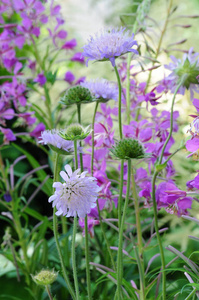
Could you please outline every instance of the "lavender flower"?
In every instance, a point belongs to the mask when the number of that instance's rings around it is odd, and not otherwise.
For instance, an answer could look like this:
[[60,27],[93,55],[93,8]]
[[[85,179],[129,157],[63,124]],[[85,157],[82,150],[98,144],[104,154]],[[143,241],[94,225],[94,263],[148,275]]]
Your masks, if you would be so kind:
[[52,150],[60,153],[61,154],[70,154],[70,152],[73,152],[73,142],[63,139],[59,134],[60,131],[55,129],[51,130],[47,130],[42,132],[41,135],[41,141],[40,139],[39,143],[47,144]]
[[187,52],[189,53],[184,54],[183,59],[178,59],[173,56],[171,56],[171,58],[173,62],[168,65],[165,65],[166,68],[172,71],[172,73],[165,79],[170,80],[170,87],[172,92],[174,92],[182,77],[182,76],[187,75],[187,76],[182,86],[179,88],[178,93],[184,95],[185,91],[185,89],[190,89],[191,99],[193,99],[194,91],[198,93],[199,91],[197,76],[199,73],[199,53],[197,53],[193,54],[193,48],[189,48],[191,49]]
[[125,28],[122,27],[120,28],[105,30],[103,30],[98,33],[97,32],[93,38],[92,35],[88,41],[88,44],[83,47],[84,51],[82,54],[86,57],[88,57],[87,62],[87,64],[89,60],[97,60],[101,61],[106,60],[110,60],[113,67],[115,67],[115,59],[120,56],[126,53],[131,52],[138,54],[138,52],[131,48],[135,45],[137,45],[137,42],[133,39],[135,35],[129,36],[129,31],[124,32]]
[[89,89],[96,99],[100,100],[100,102],[106,102],[111,99],[116,100],[117,100],[118,96],[118,89],[116,85],[112,83],[107,80],[103,79],[100,80],[98,79],[95,80],[87,81],[81,83],[80,85],[84,87]]
[[56,206],[57,210],[56,215],[60,216],[61,215],[68,217],[73,216],[78,216],[83,219],[96,205],[96,201],[100,188],[96,182],[96,178],[92,177],[85,177],[87,172],[84,172],[79,175],[78,174],[80,170],[78,168],[74,173],[69,165],[65,165],[65,172],[61,170],[60,175],[65,181],[64,183],[58,182],[54,182],[53,186],[55,189],[55,193],[49,198],[49,202],[53,202],[53,207]]

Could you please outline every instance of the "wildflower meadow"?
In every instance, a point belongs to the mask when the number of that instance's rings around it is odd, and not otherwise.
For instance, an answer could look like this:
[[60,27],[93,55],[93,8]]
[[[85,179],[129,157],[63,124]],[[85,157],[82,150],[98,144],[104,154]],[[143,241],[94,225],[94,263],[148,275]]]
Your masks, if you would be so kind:
[[[123,2],[125,8],[116,13],[117,17],[111,15],[102,28],[98,27],[95,33],[91,26],[85,41],[67,22],[70,14],[63,13],[63,4],[67,10],[67,3],[51,0],[0,0],[0,228],[0,299],[5,300],[151,300],[199,300],[199,80],[199,57],[198,34],[199,0],[144,0]],[[110,10],[115,4],[110,1]]]

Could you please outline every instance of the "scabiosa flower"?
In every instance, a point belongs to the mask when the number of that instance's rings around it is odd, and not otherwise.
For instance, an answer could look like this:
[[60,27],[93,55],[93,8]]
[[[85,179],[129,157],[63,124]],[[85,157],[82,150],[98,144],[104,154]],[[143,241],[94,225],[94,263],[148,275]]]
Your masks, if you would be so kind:
[[117,158],[122,159],[129,159],[129,158],[133,159],[137,159],[144,158],[145,156],[144,150],[143,147],[139,141],[134,139],[126,138],[127,139],[123,139],[118,142],[116,142],[116,144],[111,151]]
[[80,85],[84,87],[89,89],[90,91],[98,101],[102,102],[106,102],[111,99],[116,100],[117,100],[118,96],[118,89],[116,85],[107,80],[103,79],[100,80],[98,79],[95,80],[87,81],[81,83]]
[[53,207],[56,206],[57,210],[56,215],[60,216],[61,215],[68,217],[74,216],[74,217],[78,216],[83,219],[96,205],[96,201],[100,188],[97,184],[95,177],[87,177],[85,176],[87,172],[84,172],[78,175],[80,169],[77,169],[74,173],[69,165],[65,165],[65,172],[61,170],[60,175],[65,181],[64,183],[58,182],[53,182],[53,186],[55,189],[55,193],[49,198],[49,202],[53,202]]
[[90,127],[90,125],[85,128],[84,128],[79,124],[72,124],[64,131],[62,131],[59,133],[60,135],[63,139],[73,141],[78,140],[82,140],[86,138],[90,133],[91,132]]
[[88,103],[93,101],[93,99],[91,93],[88,88],[83,87],[83,86],[78,85],[73,87],[72,87],[68,89],[64,96],[62,97],[60,103],[66,105],[77,104]]
[[90,60],[96,60],[100,61],[109,60],[114,68],[115,66],[115,59],[120,56],[126,53],[131,52],[138,54],[137,50],[131,48],[136,45],[137,45],[137,43],[134,39],[134,35],[129,36],[129,31],[125,31],[125,28],[122,27],[120,28],[106,30],[102,30],[98,33],[96,33],[94,37],[91,36],[87,44],[83,47],[84,51],[82,54],[86,57],[88,57],[86,64]]
[[168,65],[165,65],[166,68],[172,71],[172,73],[165,79],[170,80],[171,80],[171,91],[174,92],[176,88],[183,76],[187,75],[187,76],[184,82],[180,88],[179,87],[178,93],[183,94],[185,93],[185,89],[190,89],[191,99],[193,99],[194,91],[198,93],[199,91],[198,81],[196,77],[199,73],[199,53],[197,53],[193,54],[193,48],[189,48],[191,49],[187,52],[189,53],[184,54],[183,59],[178,59],[173,56],[171,56],[171,58],[173,62]]
[[73,142],[69,141],[67,141],[60,136],[59,133],[60,131],[56,129],[52,129],[54,130],[47,130],[42,132],[41,135],[39,143],[43,143],[44,145],[48,145],[52,150],[58,153],[66,155],[68,154],[72,154],[70,153],[73,152],[74,147]]

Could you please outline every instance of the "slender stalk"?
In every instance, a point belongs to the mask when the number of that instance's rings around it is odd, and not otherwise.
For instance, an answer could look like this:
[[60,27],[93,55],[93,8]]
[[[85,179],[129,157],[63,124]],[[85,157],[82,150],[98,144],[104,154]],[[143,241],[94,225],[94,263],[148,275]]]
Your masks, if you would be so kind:
[[[166,300],[166,278],[165,261],[163,247],[161,241],[158,225],[158,216],[156,199],[155,192],[155,187],[156,179],[158,175],[159,171],[156,170],[153,175],[152,184],[152,191],[153,207],[154,213],[155,229],[158,241],[160,251],[162,266],[162,286],[163,300]],[[173,127],[173,111],[175,100],[176,95],[180,87],[186,79],[187,75],[185,74],[182,78],[175,91],[173,97],[171,107],[170,125],[170,129],[169,134],[166,140],[162,149],[158,163],[161,164],[162,162],[163,157],[165,149],[172,135]]]
[[176,95],[179,89],[183,84],[186,78],[187,78],[187,74],[185,74],[182,78],[180,82],[176,88],[174,93],[171,106],[170,121],[170,129],[169,134],[166,140],[162,149],[161,154],[159,160],[159,164],[163,163],[162,162],[163,157],[165,149],[172,135],[173,127],[173,112],[175,100]]
[[91,283],[90,278],[90,273],[89,256],[89,249],[88,232],[88,223],[87,216],[86,214],[85,221],[85,250],[86,266],[86,271],[87,281],[88,297],[89,300],[92,300]]
[[[55,241],[56,245],[60,260],[62,270],[63,274],[63,276],[67,285],[69,291],[73,299],[74,300],[76,300],[75,294],[72,286],[70,282],[67,274],[65,269],[64,262],[61,250],[58,239],[57,224],[57,218],[55,212],[56,214],[56,209],[54,206],[53,215],[53,229]],[[58,166],[59,154],[56,153],[56,157],[54,169],[54,181],[55,183],[58,179]]]
[[154,218],[154,222],[156,234],[158,242],[160,252],[162,268],[162,294],[163,300],[166,300],[166,278],[165,261],[163,248],[159,231],[158,224],[158,218],[157,205],[155,193],[155,184],[158,173],[159,172],[155,172],[153,176],[152,183],[152,194],[153,204]]
[[124,174],[124,160],[121,160],[120,178],[119,192],[118,205],[118,227],[119,229],[121,225],[122,211],[122,200],[123,188],[123,184],[124,178],[123,180]]
[[[72,258],[73,274],[75,286],[76,298],[78,300],[80,299],[79,292],[79,288],[77,275],[76,262],[75,245],[76,234],[77,228],[77,216],[75,216],[74,219],[73,228],[72,245]],[[76,170],[78,167],[78,163],[77,146],[77,140],[74,140],[74,147],[75,165]]]
[[129,126],[130,122],[131,115],[130,102],[130,72],[131,58],[132,54],[130,53],[128,53],[127,62],[127,76],[126,93],[126,102],[127,108],[126,112],[127,116],[127,123]]
[[[78,118],[78,122],[81,126],[81,104],[77,104],[77,110]],[[79,155],[80,156],[80,160],[81,172],[83,172],[83,156],[81,152]],[[82,144],[81,141],[79,143],[81,148]]]
[[118,85],[119,90],[118,99],[118,114],[119,130],[119,134],[121,140],[122,138],[122,118],[121,105],[121,101],[122,89],[121,82],[118,70],[116,66],[114,68],[116,74]]
[[77,217],[78,216],[74,217],[73,229],[72,244],[72,257],[73,273],[74,281],[75,285],[76,299],[77,300],[81,299],[80,298],[79,293],[79,287],[77,275],[76,262],[75,246],[75,242],[77,227]]
[[53,300],[53,297],[50,291],[50,288],[47,284],[46,289],[46,290],[48,294],[50,300]]
[[123,236],[124,226],[129,199],[129,195],[131,178],[131,159],[128,159],[128,168],[127,187],[125,201],[122,218],[121,223],[121,225],[119,229],[119,245],[118,249],[117,268],[117,292],[118,300],[120,300],[122,296],[122,286],[121,288],[122,283],[123,271],[122,259],[123,241]]
[[[136,217],[136,224],[138,243],[138,252],[140,262],[140,266],[142,274],[144,274],[144,267],[143,252],[142,233],[141,224],[140,213],[139,202],[137,194],[135,181],[133,171],[132,173],[132,178],[131,176],[132,182],[132,192],[134,200],[134,204]],[[144,300],[145,298],[145,285],[144,276],[140,276],[140,300]]]
[[99,102],[97,100],[96,102],[94,112],[92,122],[92,147],[91,162],[91,174],[93,177],[93,173],[94,159],[94,127],[96,114]]

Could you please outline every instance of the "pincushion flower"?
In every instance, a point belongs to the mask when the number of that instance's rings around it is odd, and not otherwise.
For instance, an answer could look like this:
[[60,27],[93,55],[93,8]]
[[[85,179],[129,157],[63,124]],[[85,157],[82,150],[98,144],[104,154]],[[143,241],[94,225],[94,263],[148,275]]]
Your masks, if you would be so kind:
[[79,174],[80,169],[77,169],[74,173],[69,165],[65,165],[65,171],[67,172],[61,171],[60,176],[64,179],[65,183],[58,182],[54,182],[53,186],[55,189],[55,193],[49,198],[49,202],[53,202],[53,207],[56,206],[57,210],[56,215],[60,216],[61,215],[68,217],[74,216],[74,217],[78,216],[83,219],[86,215],[86,214],[90,213],[91,209],[95,207],[98,194],[100,188],[97,184],[95,177],[86,177],[86,172]]
[[88,57],[86,64],[90,60],[96,60],[100,61],[109,60],[114,68],[115,66],[115,59],[120,56],[126,53],[131,52],[138,54],[137,50],[131,48],[136,45],[137,45],[137,43],[134,39],[134,35],[129,36],[129,31],[125,31],[125,28],[121,27],[122,28],[115,28],[107,30],[102,30],[94,35],[94,37],[91,36],[87,44],[82,48],[84,49],[83,56]]
[[116,85],[107,80],[103,79],[95,79],[97,80],[93,80],[82,82],[80,85],[84,87],[89,89],[92,94],[93,94],[95,98],[101,102],[106,102],[111,99],[116,100],[117,100],[118,96],[118,89]]
[[73,142],[63,139],[59,134],[60,131],[55,129],[51,130],[42,131],[39,143],[43,143],[44,145],[48,145],[52,150],[61,154],[69,154],[74,151],[72,150],[74,149]]
[[185,93],[185,89],[190,89],[191,99],[193,99],[194,91],[198,93],[199,91],[199,85],[198,81],[196,77],[198,76],[199,72],[199,53],[194,53],[193,55],[193,48],[189,48],[191,49],[187,52],[189,53],[184,54],[183,59],[178,59],[173,56],[171,56],[172,61],[173,62],[168,65],[164,66],[168,69],[172,71],[172,73],[165,79],[170,80],[170,88],[173,93],[184,75],[185,79],[181,87],[179,88],[178,93],[183,94]]

